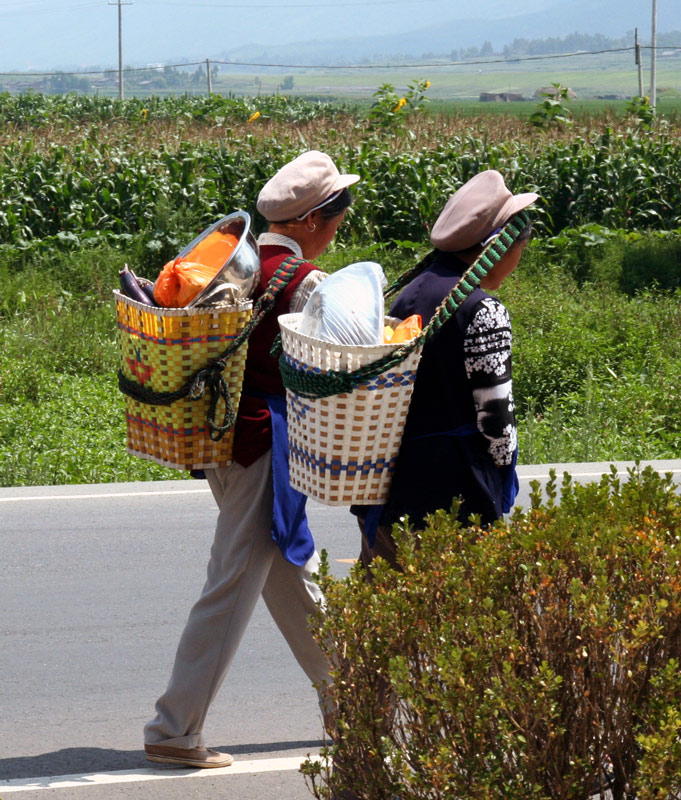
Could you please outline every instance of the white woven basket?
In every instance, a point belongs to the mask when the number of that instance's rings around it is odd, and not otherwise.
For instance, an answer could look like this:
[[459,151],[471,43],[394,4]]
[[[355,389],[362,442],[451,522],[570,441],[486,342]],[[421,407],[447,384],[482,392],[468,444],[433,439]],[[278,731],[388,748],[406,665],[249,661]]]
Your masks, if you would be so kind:
[[[399,449],[421,351],[418,347],[401,363],[351,392],[318,399],[304,398],[287,389],[290,483],[294,488],[326,505],[379,505],[385,502]],[[391,353],[399,345],[351,346],[332,344],[297,333],[301,314],[287,314],[279,317],[284,354],[289,363],[299,368],[302,364],[309,370],[319,372],[331,370],[353,371]],[[388,317],[385,324],[398,322]]]

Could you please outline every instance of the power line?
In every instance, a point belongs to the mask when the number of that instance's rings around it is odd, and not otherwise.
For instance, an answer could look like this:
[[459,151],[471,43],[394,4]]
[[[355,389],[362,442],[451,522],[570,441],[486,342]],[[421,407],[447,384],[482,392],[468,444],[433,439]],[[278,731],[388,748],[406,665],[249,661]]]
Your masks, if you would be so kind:
[[249,66],[310,69],[391,69],[414,68],[432,68],[450,66],[482,65],[503,63],[507,64],[531,61],[568,58],[582,56],[631,51],[635,47],[629,47],[595,51],[583,51],[565,54],[552,54],[511,58],[456,61],[442,61],[427,63],[387,64],[353,65],[315,65],[283,64],[255,62],[214,61],[213,63],[236,66]]
[[[629,47],[558,54],[551,54],[502,59],[467,60],[463,61],[444,61],[424,63],[390,64],[355,64],[347,65],[291,64],[235,61],[209,60],[211,64],[235,67],[239,66],[277,68],[285,69],[340,70],[360,69],[365,70],[380,70],[428,68],[439,68],[457,66],[473,66],[499,64],[514,64],[533,61],[561,59],[635,51],[635,45]],[[21,72],[0,72],[0,76],[33,77],[101,75],[112,73],[118,73],[118,69],[98,69],[81,71]],[[144,72],[195,66],[202,66],[207,62],[203,60],[194,62],[185,62],[173,64],[160,64],[143,67],[130,67],[123,69],[124,73]],[[656,46],[655,50],[681,51],[681,46]],[[653,50],[652,46],[639,45],[640,50]]]
[[[89,75],[118,74],[118,69],[110,68],[112,69],[103,69],[79,71],[34,72],[0,72],[0,76],[40,77],[59,76],[81,76]],[[205,60],[196,62],[186,62],[174,64],[169,64],[132,68],[126,68],[122,71],[125,73],[153,71],[160,71],[167,69],[201,65],[205,64]]]

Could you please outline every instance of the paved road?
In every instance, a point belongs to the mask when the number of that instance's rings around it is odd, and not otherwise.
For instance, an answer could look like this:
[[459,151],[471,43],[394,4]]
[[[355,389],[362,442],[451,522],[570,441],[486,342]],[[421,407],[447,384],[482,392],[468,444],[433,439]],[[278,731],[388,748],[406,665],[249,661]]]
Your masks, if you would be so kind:
[[[206,733],[210,744],[228,749],[238,759],[234,769],[204,772],[148,768],[141,751],[141,730],[167,680],[175,648],[188,610],[202,584],[216,511],[204,482],[170,481],[157,483],[0,489],[0,732],[0,797],[102,800],[114,797],[157,798],[211,798],[307,800],[310,796],[296,767],[305,755],[320,747],[321,725],[314,694],[261,603],[227,680],[209,715]],[[358,539],[353,519],[346,510],[310,504],[311,525],[320,548],[327,549],[335,574],[343,575],[357,551]],[[556,465],[560,475],[566,468],[580,481],[599,477],[609,464]],[[522,467],[520,504],[526,504],[529,480],[546,478],[549,467]],[[681,473],[681,462],[652,462],[657,468]]]

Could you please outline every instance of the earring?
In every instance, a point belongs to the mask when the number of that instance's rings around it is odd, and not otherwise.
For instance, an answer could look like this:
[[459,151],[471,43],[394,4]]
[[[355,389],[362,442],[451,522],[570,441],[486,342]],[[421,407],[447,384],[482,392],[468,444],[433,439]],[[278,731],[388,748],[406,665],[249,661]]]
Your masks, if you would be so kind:
[[316,229],[316,223],[312,223],[312,227],[307,227],[308,232],[314,232]]

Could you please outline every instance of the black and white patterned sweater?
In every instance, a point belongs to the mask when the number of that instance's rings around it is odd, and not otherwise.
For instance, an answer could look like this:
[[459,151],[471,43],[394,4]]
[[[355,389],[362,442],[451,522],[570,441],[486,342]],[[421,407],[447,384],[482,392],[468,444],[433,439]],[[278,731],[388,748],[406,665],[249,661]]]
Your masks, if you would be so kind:
[[511,350],[512,338],[510,320],[506,309],[496,298],[488,297],[479,302],[474,311],[474,315],[464,334],[463,343],[466,375],[469,381],[477,416],[477,427],[489,443],[489,452],[497,466],[511,465],[517,445],[517,431],[515,420],[511,372]]
[[[477,288],[438,333],[426,342],[417,373],[412,398],[388,499],[381,515],[381,525],[391,525],[407,514],[414,525],[420,526],[426,515],[438,509],[449,509],[457,496],[463,500],[458,513],[463,522],[476,513],[485,525],[497,519],[506,511],[508,479],[514,476],[513,466],[517,440],[511,381],[511,331],[508,314],[501,302]],[[400,318],[419,313],[425,325],[468,267],[451,254],[437,252],[431,264],[403,290],[393,305],[390,313]],[[364,512],[359,508],[354,511],[362,516]]]

